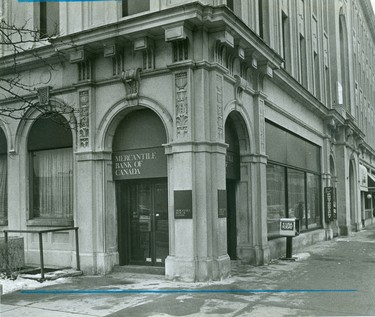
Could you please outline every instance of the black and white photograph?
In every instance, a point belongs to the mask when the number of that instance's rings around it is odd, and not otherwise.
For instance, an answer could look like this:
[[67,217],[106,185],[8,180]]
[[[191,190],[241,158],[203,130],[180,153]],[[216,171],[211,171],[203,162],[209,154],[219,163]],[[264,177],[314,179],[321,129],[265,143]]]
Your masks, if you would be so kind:
[[375,0],[0,0],[0,317],[201,317],[375,316]]

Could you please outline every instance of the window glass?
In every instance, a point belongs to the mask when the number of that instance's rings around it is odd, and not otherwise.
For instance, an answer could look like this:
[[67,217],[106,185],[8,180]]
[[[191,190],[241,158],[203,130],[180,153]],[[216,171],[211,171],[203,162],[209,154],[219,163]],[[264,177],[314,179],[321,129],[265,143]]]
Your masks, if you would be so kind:
[[266,122],[266,152],[269,158],[269,160],[291,166],[297,167],[304,170],[320,173],[320,147],[300,137],[273,124]]
[[133,15],[142,12],[149,11],[150,9],[150,0],[123,0],[122,3],[122,13],[123,17]]
[[34,122],[29,134],[28,145],[30,168],[30,218],[49,218],[57,219],[72,220],[73,216],[73,166],[72,133],[68,123],[63,116],[53,113],[49,113],[42,116]]
[[293,218],[294,217],[300,219],[300,226],[301,230],[306,226],[305,207],[305,185],[304,172],[299,171],[291,169],[288,169],[287,173],[288,193],[288,218]]
[[234,9],[234,0],[227,0],[227,7],[232,10]]
[[57,2],[40,2],[40,6],[39,8],[40,12],[39,29],[41,34],[41,38],[44,38],[50,36],[57,35],[59,31],[59,3]]
[[319,210],[320,210],[320,177],[317,175],[307,173],[307,212],[308,228],[310,229],[319,226],[321,222],[321,218]]
[[44,218],[72,218],[73,202],[73,157],[71,148],[58,149],[31,152],[33,184],[32,182],[33,192],[33,216]]
[[269,236],[279,235],[279,219],[285,217],[286,212],[285,201],[285,168],[281,166],[269,164],[267,166],[267,227]]

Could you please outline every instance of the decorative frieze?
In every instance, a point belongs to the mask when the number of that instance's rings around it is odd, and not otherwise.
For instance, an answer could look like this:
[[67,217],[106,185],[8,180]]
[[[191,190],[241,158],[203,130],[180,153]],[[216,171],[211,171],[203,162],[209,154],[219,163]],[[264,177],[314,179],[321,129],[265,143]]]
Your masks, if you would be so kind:
[[89,92],[88,90],[84,90],[79,92],[79,109],[80,119],[79,132],[79,136],[80,146],[85,148],[89,146],[89,123],[90,125],[89,118]]
[[217,73],[216,78],[216,96],[217,116],[217,120],[218,136],[219,140],[223,140],[224,136],[223,129],[223,84],[223,77]]
[[264,101],[263,99],[259,99],[259,135],[260,141],[259,139],[260,145],[260,152],[261,154],[265,154],[265,111]]
[[181,138],[185,137],[188,133],[188,129],[189,113],[188,108],[187,85],[187,72],[183,72],[175,74],[176,97],[176,130],[177,138]]

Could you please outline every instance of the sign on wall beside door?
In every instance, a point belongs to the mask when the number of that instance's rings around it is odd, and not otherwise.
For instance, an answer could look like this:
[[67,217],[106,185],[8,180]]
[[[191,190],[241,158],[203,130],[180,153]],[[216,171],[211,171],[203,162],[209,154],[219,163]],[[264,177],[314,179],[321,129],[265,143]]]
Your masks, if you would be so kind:
[[112,157],[113,167],[113,179],[116,180],[135,179],[144,178],[151,178],[166,177],[167,173],[167,165],[163,147],[153,147],[155,148],[150,148],[131,150],[114,152]]
[[174,191],[174,218],[177,219],[192,219],[192,190],[176,190],[178,191]]
[[324,190],[324,200],[325,208],[326,222],[328,222],[333,221],[337,219],[337,201],[336,188],[334,187],[325,187]]

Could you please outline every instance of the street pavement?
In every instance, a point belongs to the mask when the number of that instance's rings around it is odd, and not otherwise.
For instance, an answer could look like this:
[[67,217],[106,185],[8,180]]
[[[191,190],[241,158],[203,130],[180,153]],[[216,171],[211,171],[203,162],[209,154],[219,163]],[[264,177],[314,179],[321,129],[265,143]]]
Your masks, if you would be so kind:
[[142,316],[158,317],[187,316],[197,317],[202,316],[250,317],[263,316],[375,316],[375,226],[370,226],[348,237],[339,237],[333,240],[320,242],[297,253],[295,262],[276,260],[267,266],[255,267],[233,262],[232,276],[224,281],[201,283],[186,283],[166,280],[160,275],[144,274],[125,272],[114,272],[105,276],[83,276],[70,278],[67,283],[42,288],[38,290],[48,293],[32,294],[20,291],[4,295],[1,299],[1,317],[22,316],[54,317],[123,316],[137,317]]

